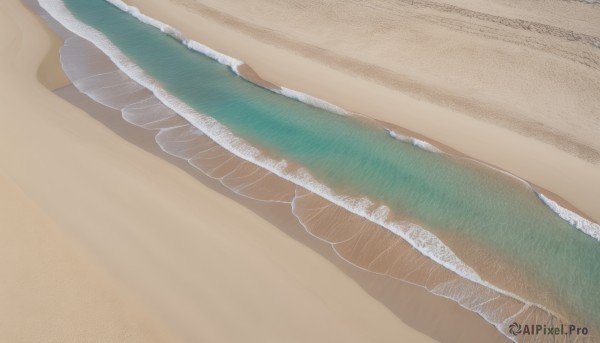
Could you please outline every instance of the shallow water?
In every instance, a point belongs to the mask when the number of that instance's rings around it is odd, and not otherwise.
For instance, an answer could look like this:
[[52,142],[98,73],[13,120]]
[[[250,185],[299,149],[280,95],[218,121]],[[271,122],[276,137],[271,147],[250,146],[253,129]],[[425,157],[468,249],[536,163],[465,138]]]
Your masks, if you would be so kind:
[[[329,186],[336,193],[358,198],[367,197],[374,202],[372,210],[383,204],[391,209],[386,218],[390,221],[407,221],[420,225],[436,235],[484,279],[532,302],[541,304],[579,323],[588,321],[597,327],[600,320],[600,298],[596,289],[600,279],[600,247],[597,241],[575,229],[547,208],[528,187],[516,180],[466,160],[429,152],[391,138],[383,128],[311,107],[268,91],[242,80],[225,67],[186,48],[174,39],[139,21],[101,0],[68,0],[64,2],[77,18],[105,34],[119,49],[165,89],[196,110],[213,118],[254,146],[269,152],[272,157],[282,158],[304,167],[320,182]],[[95,82],[108,82],[90,78],[88,86],[93,87]]]

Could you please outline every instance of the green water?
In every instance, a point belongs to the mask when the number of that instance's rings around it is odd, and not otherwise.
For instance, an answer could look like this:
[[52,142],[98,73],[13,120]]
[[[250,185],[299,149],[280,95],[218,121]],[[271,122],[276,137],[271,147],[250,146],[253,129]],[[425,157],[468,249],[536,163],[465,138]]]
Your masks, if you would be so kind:
[[571,226],[548,209],[531,191],[498,173],[476,168],[460,160],[440,154],[430,153],[393,139],[381,128],[311,107],[260,88],[239,78],[226,67],[189,49],[156,29],[144,24],[102,0],[64,0],[67,6],[78,19],[103,33],[127,56],[171,93],[199,112],[209,115],[252,144],[304,166],[319,180],[339,193],[367,196],[385,204],[441,237],[463,238],[483,249],[491,249],[499,258],[528,273],[543,292],[558,300],[565,310],[599,327],[600,317],[600,243]]

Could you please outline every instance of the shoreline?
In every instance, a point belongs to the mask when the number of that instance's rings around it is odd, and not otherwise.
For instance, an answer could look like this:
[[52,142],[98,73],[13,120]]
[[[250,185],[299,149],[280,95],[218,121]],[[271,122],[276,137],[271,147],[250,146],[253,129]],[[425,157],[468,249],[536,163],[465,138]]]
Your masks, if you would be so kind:
[[[497,170],[529,185],[534,191],[539,199],[552,211],[576,229],[600,241],[600,234],[598,222],[591,216],[575,206],[564,198],[556,193],[529,181],[503,168],[462,152],[430,137],[389,122],[376,118],[352,112],[348,112],[343,108],[311,95],[294,90],[287,89],[264,79],[249,65],[244,61],[206,46],[202,43],[191,41],[179,31],[179,27],[173,27],[166,23],[154,22],[156,18],[149,17],[154,21],[149,25],[167,25],[166,33],[183,42],[191,49],[208,56],[229,67],[238,75],[252,83],[280,94],[282,89],[288,90],[291,94],[283,94],[283,95],[305,103],[309,105],[322,108],[338,114],[344,113],[368,120],[373,120],[385,128],[391,128],[395,132],[399,132],[410,139],[415,138],[433,146],[442,148],[442,152],[470,160],[489,168]],[[108,1],[125,12],[128,5],[120,0]],[[558,204],[559,208],[555,210],[544,198]],[[581,229],[592,226],[591,232]],[[588,221],[582,223],[576,216]],[[564,209],[568,212],[563,215]],[[206,48],[211,51],[205,52]],[[309,98],[307,102],[304,98]],[[574,217],[569,211],[574,213]]]
[[[426,104],[419,100],[405,98],[394,102],[406,105],[408,110],[425,109],[419,124],[415,127],[415,122],[381,113],[383,108],[375,106],[371,112],[356,110],[357,101],[350,101],[352,97],[340,97],[340,89],[326,91],[307,79],[301,79],[291,71],[284,75],[283,66],[295,66],[310,75],[318,71],[322,74],[321,81],[326,82],[347,80],[350,87],[360,83],[363,88],[373,85],[375,90],[367,93],[379,98],[393,94],[397,97],[405,96],[389,91],[383,92],[381,86],[354,75],[346,76],[342,79],[332,65],[325,65],[316,55],[311,59],[285,50],[285,47],[270,45],[240,27],[241,23],[231,23],[230,13],[227,20],[210,13],[201,13],[197,7],[189,2],[169,1],[170,10],[160,11],[167,5],[159,1],[142,2],[134,0],[128,2],[142,9],[144,13],[167,23],[173,23],[187,37],[205,42],[209,46],[236,58],[244,60],[263,80],[275,85],[281,85],[307,93],[366,117],[397,127],[401,127],[415,137],[424,137],[435,145],[450,147],[454,151],[527,180],[538,190],[557,201],[566,208],[597,223],[600,219],[600,210],[592,205],[593,199],[600,195],[600,187],[594,187],[600,167],[568,155],[541,142],[530,139],[484,121],[466,117],[453,110],[437,108],[435,104]],[[461,122],[469,133],[458,141],[452,140],[440,126],[447,118],[434,125],[432,119],[441,115],[454,118],[455,123],[447,128],[459,127]],[[266,60],[261,61],[258,53],[247,50],[263,50],[263,55],[281,63],[270,69],[265,66]],[[191,25],[191,18],[203,18],[203,24]],[[217,30],[225,39],[215,40]],[[570,175],[576,180],[566,180],[564,175]],[[528,156],[538,156],[540,159],[532,159]],[[482,135],[486,137],[486,142],[481,140]],[[302,60],[302,69],[298,67]]]
[[[552,201],[556,202],[559,206],[580,216],[594,224],[599,225],[590,216],[579,209],[559,195],[545,188],[541,187],[505,170],[498,166],[485,162],[474,157],[461,152],[449,146],[424,135],[397,125],[392,123],[372,118],[361,116],[350,112],[350,116],[355,116],[357,120],[365,119],[374,121],[385,129],[389,129],[406,137],[417,139],[429,144],[438,149],[443,153],[456,157],[464,158],[479,163],[485,167],[497,170],[498,172],[506,174],[520,181],[527,183],[535,192],[547,197]],[[263,79],[247,64],[243,63],[237,70],[239,76],[250,82],[267,89],[277,92],[281,87],[273,84]],[[558,215],[555,210],[546,205],[554,212]]]
[[[383,302],[391,307],[398,306],[393,310],[395,314],[394,316],[422,329],[418,331],[432,331],[431,335],[439,340],[446,339],[449,337],[455,337],[454,342],[462,342],[466,339],[476,340],[480,340],[484,337],[488,337],[492,336],[499,337],[498,340],[503,341],[505,340],[503,336],[499,336],[499,333],[491,326],[484,322],[480,325],[477,325],[478,329],[473,329],[472,319],[481,324],[481,321],[475,313],[463,309],[457,304],[450,300],[434,296],[422,289],[402,282],[389,282],[389,279],[382,276],[371,273],[364,272],[364,273],[369,274],[361,284],[361,287],[371,294],[373,292],[378,292],[382,293],[381,297],[387,297],[387,301]],[[416,314],[414,310],[415,306],[421,307],[424,303],[429,304],[432,308],[439,309],[439,306],[444,306],[447,312],[454,313],[458,313],[457,317],[445,318],[444,323],[439,323],[434,328],[427,324],[426,320],[431,320],[431,318],[422,318],[423,314],[422,313]],[[361,274],[362,272],[356,268],[340,259],[333,252],[329,245],[324,246],[321,244],[313,242],[313,244],[322,246],[321,250],[327,253],[324,254],[332,257],[329,261],[340,268],[345,274]],[[354,298],[352,302],[357,302],[357,304],[361,304],[363,310],[371,308],[376,309],[370,302],[366,302],[363,298],[364,296],[358,293],[354,294],[352,289],[344,286],[341,291],[340,296],[353,294],[361,296],[359,300]],[[133,127],[127,123],[121,118],[119,114],[115,124],[116,127],[123,127],[124,131],[128,125],[131,129],[138,129],[138,133],[145,130]],[[129,153],[131,149],[126,147],[119,147],[122,149],[115,149],[113,154],[116,154],[117,156],[130,154]],[[129,164],[134,164],[133,170],[138,170],[138,172],[145,169],[145,165],[139,165],[135,166],[135,162],[122,162],[128,165],[121,166],[129,170],[130,168]],[[285,245],[281,247],[271,247],[278,251],[284,248],[286,256],[292,253],[289,243],[283,242]],[[158,167],[164,162],[160,162],[151,169],[156,173],[165,173],[162,167]],[[393,336],[386,337],[387,332],[379,332],[378,341],[387,337],[391,341],[395,341]],[[392,331],[399,335],[399,332],[403,330],[401,323],[396,323]],[[285,232],[292,237],[299,235],[309,236],[302,229],[301,233],[291,231],[293,232]],[[407,299],[398,299],[397,295],[406,293],[407,292],[411,292],[412,296]],[[302,264],[307,263],[307,259],[303,258],[297,261],[298,265],[294,264],[296,268]],[[326,280],[330,280],[328,279],[333,276],[328,273],[319,278]],[[125,277],[122,269],[119,273],[119,268],[117,268],[117,274],[119,278]],[[152,139],[151,145],[155,151],[160,149]],[[334,304],[339,300],[337,296],[330,300],[335,301],[328,306],[339,306]],[[107,196],[94,187],[97,192],[96,196]],[[57,180],[54,183],[58,185],[64,184],[63,179]],[[359,326],[368,325],[374,329],[372,323],[364,322]],[[127,183],[120,185],[125,189],[131,188]],[[162,243],[168,245],[171,238],[162,241]],[[170,157],[163,153],[162,153],[161,160]],[[108,145],[100,148],[103,151],[113,145]],[[317,265],[312,265],[312,268],[319,267],[317,268],[322,269],[320,263]],[[350,319],[344,314],[342,321],[347,321]],[[148,229],[156,230],[156,228],[151,225],[147,225]],[[48,167],[48,171],[51,171],[56,167],[53,165]],[[456,329],[461,327],[465,329],[463,331],[455,332]],[[62,155],[57,155],[56,157],[59,161],[63,159]],[[188,194],[188,201],[196,197]],[[370,316],[375,315],[381,312],[370,312]],[[144,187],[154,187],[155,188],[151,182]],[[140,198],[142,204],[148,201],[143,198]],[[286,273],[292,272],[296,273],[295,269],[290,270],[288,269]],[[87,214],[89,210],[84,207],[83,212]],[[133,131],[131,137],[136,137],[137,135]],[[106,162],[103,158],[99,158],[98,161]],[[98,251],[93,251],[94,255],[98,256]],[[99,224],[107,221],[105,220],[99,220]],[[104,234],[110,234],[114,235],[114,232],[107,232]],[[112,264],[109,269],[113,267],[113,272],[116,267]],[[81,238],[78,233],[76,239],[80,240]],[[107,165],[106,163],[101,169],[106,169]],[[208,183],[212,182],[214,184],[216,181],[207,180]],[[84,127],[80,132],[87,132]],[[85,147],[87,147],[88,142],[83,142]],[[355,326],[350,328],[354,330],[358,330]],[[419,336],[413,334],[413,338],[415,339]],[[121,153],[120,150],[125,150],[127,153]],[[223,188],[220,184],[215,185],[215,186]],[[173,233],[181,234],[180,230]],[[86,97],[85,95],[77,94],[75,95]],[[186,162],[178,159],[180,162],[181,164]],[[259,231],[264,232],[259,235],[265,235],[264,230]],[[99,176],[99,180],[102,180],[103,176]],[[263,205],[253,205],[256,207],[260,207]],[[120,253],[116,250],[115,254],[119,255]],[[385,323],[389,323],[389,319],[386,319]],[[277,221],[278,219],[274,218],[270,220]],[[181,182],[180,175],[177,180]],[[237,209],[237,205],[233,206],[230,206]],[[129,136],[129,132],[123,135]],[[92,163],[92,167],[96,165],[96,163]],[[101,253],[99,257],[105,257]],[[439,319],[433,319],[438,323]],[[155,194],[160,194],[165,195],[163,192]],[[364,340],[369,338],[363,336]],[[132,176],[138,175],[135,172]],[[331,333],[328,334],[324,333],[325,337]],[[63,92],[63,90],[58,90],[58,92]],[[99,115],[104,115],[102,111]],[[135,155],[129,155],[129,157],[133,157]],[[70,174],[66,174],[67,179]],[[71,230],[74,228],[69,228],[66,230]],[[101,239],[99,244],[103,244]],[[260,313],[254,313],[254,315],[258,315]],[[103,174],[101,170],[99,175]],[[110,186],[108,190],[113,189]],[[377,281],[384,279],[386,281]],[[146,178],[147,174],[142,177]],[[87,241],[84,245],[89,244]],[[380,325],[388,325],[386,324],[377,324]],[[88,103],[92,100],[88,99]],[[139,157],[135,156],[135,160]],[[52,212],[56,212],[55,208]],[[132,230],[129,235],[134,232]],[[196,192],[198,187],[195,187]],[[127,236],[122,237],[127,239]],[[369,318],[369,321],[374,319]],[[179,251],[174,254],[177,255]],[[310,258],[308,262],[312,261]],[[341,309],[344,313],[346,312],[342,309]],[[148,149],[150,146],[146,146]],[[285,223],[285,220],[281,221]],[[245,237],[239,237],[243,239]],[[97,157],[97,155],[92,155]],[[58,214],[60,215],[60,210]]]
[[[107,342],[129,341],[134,342],[167,342],[173,339],[173,334],[146,312],[147,308],[131,290],[124,287],[97,257],[94,253],[82,246],[80,239],[73,234],[49,204],[47,188],[44,184],[49,178],[61,185],[63,180],[55,171],[58,163],[63,161],[64,154],[54,154],[51,148],[65,143],[64,133],[74,126],[57,124],[74,113],[48,89],[63,86],[67,78],[59,67],[57,53],[62,41],[48,29],[42,19],[32,13],[19,1],[10,0],[0,3],[0,67],[3,77],[0,84],[3,113],[0,117],[0,139],[2,143],[0,165],[0,203],[3,209],[0,214],[1,258],[3,282],[0,288],[3,307],[0,323],[0,340],[9,342],[46,340],[52,337],[62,340],[79,341],[90,335]],[[54,164],[45,164],[45,172],[36,171],[47,160],[44,154],[56,156]],[[54,120],[44,121],[44,113],[53,116]],[[41,122],[45,129],[38,129]],[[55,141],[46,141],[52,136]]]
[[[476,338],[469,338],[465,334],[487,339],[491,342],[502,342],[506,339],[491,325],[480,318],[478,314],[463,308],[453,300],[432,294],[422,287],[362,269],[338,256],[329,243],[321,241],[307,232],[288,209],[286,204],[272,203],[255,200],[231,191],[214,179],[210,178],[184,160],[164,152],[155,141],[155,130],[141,128],[122,120],[120,111],[111,109],[94,101],[80,92],[72,85],[54,91],[62,98],[83,109],[95,119],[115,132],[122,138],[180,168],[200,182],[208,185],[217,192],[248,208],[275,225],[281,231],[320,254],[349,276],[371,295],[377,299],[403,320],[419,327],[419,331],[427,333],[426,324],[430,319],[421,318],[415,319],[413,307],[435,308],[435,310],[425,310],[419,315],[427,317],[427,312],[431,315],[442,308],[440,312],[453,313],[457,316],[440,327],[431,328],[435,333],[427,335],[439,341],[460,342],[469,341]],[[481,324],[473,325],[472,320]],[[464,333],[456,336],[456,332]],[[408,310],[407,303],[412,307]],[[396,297],[401,293],[403,297]]]
[[[444,334],[435,334],[436,339],[447,341],[449,337],[457,336],[453,331],[458,327],[465,327],[458,336],[449,340],[459,342],[464,341],[466,335],[475,337],[484,334],[494,341],[505,341],[506,337],[502,336],[495,328],[484,320],[483,322],[478,314],[463,308],[455,301],[434,295],[422,287],[409,284],[401,280],[390,279],[389,277],[360,269],[337,256],[331,248],[330,244],[317,241],[302,228],[288,209],[286,215],[293,225],[288,222],[283,226],[296,226],[289,229],[281,229],[291,236],[297,236],[298,232],[294,233],[293,229],[299,231],[307,238],[299,240],[312,249],[318,250],[345,273],[351,275],[358,275],[359,284],[366,289],[379,289],[380,297],[387,297],[389,301],[383,303],[392,309],[401,318],[415,321],[413,312],[395,304],[401,299],[393,299],[399,294],[410,293],[410,303],[420,308],[425,304],[434,303],[433,308],[439,309],[440,305],[445,308],[444,313],[461,313],[456,318],[439,328],[432,328],[433,331],[444,330]],[[109,109],[80,94],[71,86],[55,91],[62,97],[90,112],[97,112],[94,118],[110,128],[130,142],[144,136],[153,137],[154,131],[144,129],[131,125],[122,119],[120,112]],[[253,210],[263,216],[272,211],[269,207],[276,207],[280,205],[266,204],[256,204],[257,202],[237,194],[233,194],[216,181],[207,177],[191,166],[184,160],[169,155],[160,149],[154,140],[146,138],[146,143],[133,143],[184,169],[188,173],[193,175],[203,183],[213,184],[217,183],[218,192],[241,203],[250,208],[263,207],[268,208],[259,211]],[[104,111],[115,112],[112,120],[100,119],[98,111],[100,107],[104,107]],[[421,319],[416,319],[420,327],[428,325]],[[381,288],[385,289],[391,287],[397,290],[393,291],[387,291],[381,292]],[[320,248],[314,248],[315,244],[325,247]],[[253,207],[247,203],[254,203]],[[471,323],[473,319],[477,324]],[[95,109],[90,111],[90,106]],[[396,289],[402,288],[401,292]]]
[[[122,138],[174,165],[217,192],[248,208],[253,212],[264,218],[284,233],[323,256],[330,262],[360,285],[365,291],[387,307],[404,322],[414,325],[418,330],[438,341],[453,342],[457,343],[485,338],[489,342],[503,342],[507,340],[495,327],[484,320],[477,313],[464,308],[453,300],[433,294],[422,287],[360,268],[341,257],[333,250],[330,243],[321,240],[307,232],[289,210],[286,204],[256,200],[233,192],[214,179],[207,176],[184,160],[164,152],[154,140],[155,130],[141,128],[123,120],[119,111],[111,109],[92,100],[87,95],[80,93],[74,86],[70,85],[54,91],[57,95],[89,113],[93,118],[112,130]],[[446,322],[441,326],[430,328],[427,324],[437,311],[444,312],[443,318]],[[419,311],[419,318],[414,318],[417,307]],[[446,317],[449,312],[455,315],[451,318]],[[472,334],[478,339],[470,338]],[[459,336],[456,332],[463,332]],[[110,113],[110,118],[105,116]],[[427,332],[432,329],[433,333]],[[479,324],[474,325],[473,321]]]
[[[167,31],[171,32],[171,29],[170,28],[166,28]],[[300,93],[300,96],[302,96],[302,93]],[[227,56],[224,57],[229,58]],[[320,99],[316,99],[317,101]],[[325,105],[327,105],[326,102]]]

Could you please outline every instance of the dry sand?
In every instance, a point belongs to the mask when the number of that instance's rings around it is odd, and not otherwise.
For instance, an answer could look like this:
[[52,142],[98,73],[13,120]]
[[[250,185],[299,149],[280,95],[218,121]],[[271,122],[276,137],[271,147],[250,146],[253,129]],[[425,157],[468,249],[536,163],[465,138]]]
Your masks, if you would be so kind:
[[311,341],[384,342],[425,342],[433,340],[409,327],[328,260],[280,231],[267,220],[199,182],[189,174],[123,139],[78,108],[48,90],[68,83],[58,68],[56,52],[58,39],[46,32],[39,19],[29,12],[16,0],[0,2],[0,101],[2,105],[0,124],[0,259],[2,275],[0,286],[0,341],[15,342],[47,341],[76,342],[89,340],[106,342],[197,341],[222,342]]
[[455,0],[450,2],[377,0],[365,1],[285,1],[263,0],[244,1],[222,0],[128,0],[147,14],[178,28],[187,36],[244,61],[265,81],[314,95],[355,112],[408,129],[470,156],[508,171],[558,195],[595,221],[600,222],[600,207],[596,205],[600,192],[600,142],[596,137],[600,127],[600,40],[600,5],[579,1],[483,1]]
[[[68,342],[85,341],[93,337],[105,342],[154,342],[169,341],[169,335],[153,320],[144,314],[141,306],[135,301],[128,300],[126,294],[114,279],[73,236],[66,228],[63,220],[54,216],[52,207],[63,207],[78,200],[74,198],[61,204],[61,198],[69,198],[69,180],[76,173],[56,169],[69,168],[69,163],[62,165],[72,151],[60,151],[61,146],[78,144],[75,138],[79,124],[67,122],[73,117],[77,117],[81,114],[58,99],[41,84],[51,87],[65,85],[68,81],[60,69],[56,55],[59,39],[46,32],[39,19],[30,13],[17,1],[5,1],[0,4],[0,100],[2,104],[0,121],[0,342]],[[90,175],[80,178],[93,183]],[[80,210],[73,206],[73,214]]]

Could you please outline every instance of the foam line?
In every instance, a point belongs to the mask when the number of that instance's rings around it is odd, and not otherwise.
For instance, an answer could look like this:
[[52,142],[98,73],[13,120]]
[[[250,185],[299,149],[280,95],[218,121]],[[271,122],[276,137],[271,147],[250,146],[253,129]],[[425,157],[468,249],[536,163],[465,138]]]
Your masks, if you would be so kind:
[[224,65],[228,66],[237,74],[239,74],[237,68],[244,63],[243,62],[232,57],[218,52],[196,41],[185,38],[181,32],[167,24],[141,13],[138,8],[131,6],[120,0],[106,0],[106,1],[125,12],[126,12],[142,22],[157,28],[162,32],[178,40],[190,49],[196,51],[213,59]]
[[325,110],[334,113],[342,115],[348,115],[349,112],[340,107],[318,98],[298,91],[283,87],[281,89],[275,90],[275,92],[282,95],[295,100],[302,102],[311,106]]
[[[182,42],[188,48],[209,57],[222,64],[230,67],[232,71],[239,75],[238,68],[243,62],[230,56],[218,52],[196,41],[185,38],[181,32],[167,24],[141,13],[138,8],[128,5],[121,0],[105,0],[108,2],[133,16],[142,22],[157,28],[163,32]],[[588,235],[600,241],[600,225],[584,218],[573,212],[561,206],[541,193],[536,192],[536,194],[549,208],[563,219],[576,228]],[[318,98],[289,88],[281,87],[281,90],[275,90],[275,92],[284,96],[333,113],[344,115],[351,113],[340,107]],[[385,129],[391,137],[427,151],[437,153],[442,153],[442,151],[429,142],[408,136],[402,135],[386,127]]]
[[[200,53],[208,57],[213,59],[222,64],[230,67],[233,72],[240,76],[238,68],[243,62],[230,56],[221,53],[203,44],[193,40],[185,38],[181,32],[171,26],[141,13],[138,8],[128,5],[121,0],[105,0],[120,9],[128,13],[142,22],[157,28],[167,34],[178,40],[190,49]],[[338,114],[346,115],[350,113],[337,106],[318,98],[289,88],[282,87],[274,92],[304,103],[308,105],[326,110]]]
[[540,200],[546,204],[551,210],[558,214],[561,218],[570,223],[570,224],[586,234],[600,241],[600,225],[592,222],[582,217],[576,213],[569,210],[559,205],[554,201],[550,199],[544,195],[540,193],[536,192],[536,194]]
[[407,143],[424,150],[436,153],[441,153],[442,151],[430,143],[413,137],[403,135],[396,132],[388,128],[385,128],[389,135],[394,138],[400,141]]

